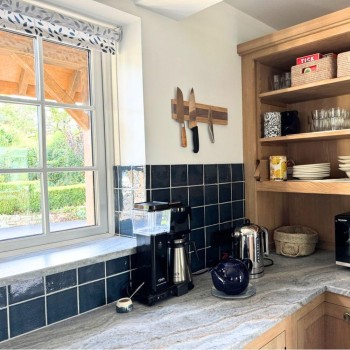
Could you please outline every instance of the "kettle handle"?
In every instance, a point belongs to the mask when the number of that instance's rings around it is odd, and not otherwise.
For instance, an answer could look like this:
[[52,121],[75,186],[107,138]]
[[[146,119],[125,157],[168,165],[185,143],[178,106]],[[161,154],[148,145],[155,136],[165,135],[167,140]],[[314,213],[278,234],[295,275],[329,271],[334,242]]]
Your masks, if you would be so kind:
[[261,228],[263,232],[263,237],[264,254],[267,256],[269,255],[269,240],[268,235],[269,237],[268,231],[265,227],[261,227]]

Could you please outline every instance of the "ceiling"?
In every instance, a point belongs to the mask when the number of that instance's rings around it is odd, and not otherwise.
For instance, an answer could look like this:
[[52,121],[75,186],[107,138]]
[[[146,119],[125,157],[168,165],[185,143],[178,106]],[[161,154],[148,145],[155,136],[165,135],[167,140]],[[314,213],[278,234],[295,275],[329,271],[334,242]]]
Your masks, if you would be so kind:
[[[292,0],[224,0],[228,4],[266,24],[278,30],[333,12],[350,6],[350,0]],[[222,0],[134,0],[135,4],[156,12],[176,20],[180,20],[222,1]]]

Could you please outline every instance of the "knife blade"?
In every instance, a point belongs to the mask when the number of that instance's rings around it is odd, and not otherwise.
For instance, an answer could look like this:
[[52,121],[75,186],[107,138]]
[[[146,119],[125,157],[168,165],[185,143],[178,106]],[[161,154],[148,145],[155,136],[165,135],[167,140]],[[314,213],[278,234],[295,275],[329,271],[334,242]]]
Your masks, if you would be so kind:
[[189,128],[190,128],[192,132],[193,144],[193,151],[194,153],[198,153],[199,149],[199,141],[198,128],[196,120],[196,105],[194,91],[192,87],[190,94],[189,101]]
[[181,147],[187,147],[187,142],[185,125],[184,120],[184,110],[183,95],[181,90],[178,86],[177,88],[177,103],[176,108],[177,116],[177,120],[180,125],[181,141]]
[[213,126],[212,116],[212,112],[211,108],[209,108],[208,115],[208,127],[210,138],[212,143],[215,143],[214,131]]

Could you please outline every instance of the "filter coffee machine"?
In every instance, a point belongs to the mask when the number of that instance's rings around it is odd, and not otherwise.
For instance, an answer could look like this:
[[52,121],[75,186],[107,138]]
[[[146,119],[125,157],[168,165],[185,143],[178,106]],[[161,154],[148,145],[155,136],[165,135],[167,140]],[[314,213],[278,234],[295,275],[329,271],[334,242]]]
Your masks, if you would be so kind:
[[151,202],[144,202],[134,204],[133,219],[133,226],[136,237],[137,245],[137,253],[136,258],[138,267],[132,274],[132,278],[133,290],[144,282],[143,287],[135,294],[134,298],[139,301],[150,305],[167,298],[171,296],[179,296],[184,294],[193,288],[192,278],[188,261],[188,253],[185,248],[187,244],[190,231],[190,208],[183,206],[179,203]]

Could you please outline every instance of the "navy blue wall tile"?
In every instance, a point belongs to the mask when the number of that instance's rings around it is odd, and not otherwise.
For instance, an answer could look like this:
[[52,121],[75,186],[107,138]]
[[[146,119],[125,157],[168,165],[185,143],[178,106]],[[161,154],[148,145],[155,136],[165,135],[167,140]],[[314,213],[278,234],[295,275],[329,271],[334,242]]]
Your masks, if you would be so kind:
[[188,204],[188,188],[186,187],[179,187],[175,188],[172,188],[171,191],[171,201],[174,202],[181,202],[183,206],[184,205],[187,206]]
[[128,190],[122,189],[118,191],[119,206],[117,210],[124,211],[132,210],[134,205],[134,191],[131,189],[126,189]]
[[170,190],[171,189],[162,189],[160,190],[153,190],[151,191],[152,201],[158,201],[169,202],[171,201]]
[[188,165],[188,183],[190,186],[197,185],[202,185],[203,183],[203,165],[195,164],[197,165]]
[[146,189],[150,189],[151,188],[150,185],[151,178],[150,173],[150,165],[146,165]]
[[151,188],[166,188],[170,187],[170,165],[155,165],[151,166]]
[[216,185],[207,185],[209,186],[205,186],[205,203],[206,205],[211,204],[217,204],[218,202],[218,186]]
[[145,167],[143,166],[132,166],[132,187],[135,189],[145,188]]
[[106,272],[107,276],[114,275],[112,274],[116,274],[130,270],[129,256],[125,256],[127,257],[122,257],[106,261]]
[[9,304],[11,304],[30,299],[39,296],[44,295],[44,287],[43,278],[37,278],[35,279],[29,280],[10,285],[9,288]]
[[131,269],[134,269],[138,267],[137,262],[137,254],[134,254],[130,256],[131,265]]
[[132,236],[133,234],[133,229],[131,215],[131,211],[127,211],[129,212],[121,212],[119,215],[119,222],[120,234],[126,236]]
[[[220,230],[225,230],[233,228],[233,226],[232,222],[231,221],[229,222],[220,223]],[[236,226],[238,224],[233,225]]]
[[219,164],[218,167],[219,183],[222,183],[231,182],[231,164]]
[[46,289],[47,293],[49,293],[60,290],[68,288],[76,285],[77,283],[76,270],[74,269],[75,270],[70,270],[46,276]]
[[198,255],[198,259],[197,256],[195,253],[190,253],[190,258],[191,270],[194,272],[198,271],[205,268],[205,249],[204,249],[197,251]]
[[119,197],[119,191],[121,190],[117,189],[114,189],[114,201],[115,209],[116,211],[120,211],[121,210],[120,206]]
[[110,303],[115,301],[123,297],[127,297],[127,292],[130,280],[130,276],[129,272],[127,272],[113,277],[107,278],[107,303]]
[[4,310],[0,310],[0,341],[2,341],[8,339],[8,333],[7,316],[7,309],[2,309]]
[[79,287],[79,313],[85,312],[106,304],[105,295],[105,280],[99,281],[80,286]]
[[204,180],[205,184],[209,184],[218,183],[218,168],[216,164],[208,164],[204,165]]
[[235,182],[237,183],[232,183],[232,201],[239,200],[240,200],[244,199],[244,183],[242,182]]
[[98,263],[82,267],[78,269],[78,280],[79,284],[85,283],[91,281],[99,279],[104,277],[105,273],[104,264],[103,262],[99,263]]
[[206,241],[206,245],[207,247],[212,245],[212,237],[215,233],[219,231],[219,225],[214,225],[205,228],[205,232],[206,238],[205,236]]
[[[192,230],[190,234],[190,241],[194,241],[196,248],[197,249],[201,249],[205,247],[205,232],[204,228],[202,228],[200,229]],[[194,248],[192,244],[190,246],[190,251],[194,251]]]
[[225,184],[220,184],[219,187],[219,201],[220,203],[229,202],[231,201],[231,184],[229,183]]
[[132,167],[130,166],[118,166],[118,172],[119,184],[119,188],[122,188],[126,189],[128,188],[132,188]]
[[45,316],[45,303],[44,296],[33,300],[11,306],[10,306],[9,310],[10,314],[10,336],[13,337],[42,327],[46,325]]
[[206,266],[210,268],[210,267],[214,267],[219,263],[220,259],[220,251],[219,247],[210,247],[206,249]]
[[191,229],[195,229],[197,228],[204,227],[204,207],[199,207],[197,208],[193,208],[192,211],[191,225]]
[[171,165],[171,187],[186,186],[187,186],[187,165]]
[[2,307],[6,307],[7,303],[6,288],[7,287],[0,287],[0,308]]
[[243,165],[241,164],[231,164],[232,172],[232,182],[239,181],[243,181]]
[[204,190],[203,186],[190,186],[189,189],[189,206],[194,207],[200,206],[204,205]]
[[244,217],[244,201],[235,201],[237,202],[232,202],[232,219],[240,219]]
[[226,203],[224,204],[220,204],[220,222],[232,221],[231,213],[232,213],[231,207],[231,203]]
[[219,222],[219,210],[218,205],[211,205],[205,207],[205,224],[206,226],[218,224]]
[[113,166],[113,170],[114,182],[114,188],[119,188],[119,180],[118,173],[119,169],[118,171],[118,166]]
[[54,323],[67,318],[75,316],[78,314],[77,289],[78,288],[73,288],[67,290],[52,294],[47,297],[47,312],[48,324]]

